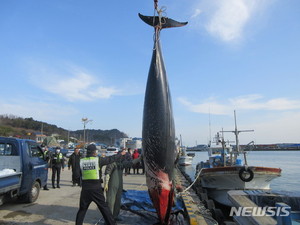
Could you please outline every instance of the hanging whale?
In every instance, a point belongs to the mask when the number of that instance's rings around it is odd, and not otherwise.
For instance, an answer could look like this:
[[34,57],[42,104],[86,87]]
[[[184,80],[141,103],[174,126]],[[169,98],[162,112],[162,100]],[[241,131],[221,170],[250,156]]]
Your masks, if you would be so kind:
[[144,102],[142,137],[143,156],[145,167],[146,181],[150,197],[157,212],[159,220],[161,224],[168,224],[174,199],[174,184],[173,182],[176,156],[175,135],[175,130],[172,110],[172,106],[170,92],[160,44],[160,33],[161,29],[173,27],[181,27],[188,23],[181,23],[166,17],[150,16],[144,16],[139,13],[139,17],[146,23],[155,28],[155,38],[152,58],[149,70]]

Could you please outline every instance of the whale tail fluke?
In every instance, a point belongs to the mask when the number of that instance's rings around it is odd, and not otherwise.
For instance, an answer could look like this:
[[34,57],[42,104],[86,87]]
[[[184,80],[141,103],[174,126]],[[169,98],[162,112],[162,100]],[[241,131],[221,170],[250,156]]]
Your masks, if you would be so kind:
[[174,20],[167,17],[151,16],[145,16],[139,13],[139,17],[147,24],[151,26],[155,27],[159,26],[162,29],[166,28],[179,27],[185,26],[188,22],[179,22]]

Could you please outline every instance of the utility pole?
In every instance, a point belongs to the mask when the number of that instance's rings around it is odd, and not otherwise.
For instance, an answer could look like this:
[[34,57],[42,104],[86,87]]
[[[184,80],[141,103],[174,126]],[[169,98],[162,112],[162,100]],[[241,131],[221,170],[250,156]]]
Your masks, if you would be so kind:
[[86,125],[90,122],[92,122],[92,120],[90,120],[87,118],[82,118],[82,122],[84,126],[84,127],[83,142],[85,146],[86,138],[86,133],[85,135],[86,129]]
[[43,136],[43,123],[42,121],[41,128],[41,133]]

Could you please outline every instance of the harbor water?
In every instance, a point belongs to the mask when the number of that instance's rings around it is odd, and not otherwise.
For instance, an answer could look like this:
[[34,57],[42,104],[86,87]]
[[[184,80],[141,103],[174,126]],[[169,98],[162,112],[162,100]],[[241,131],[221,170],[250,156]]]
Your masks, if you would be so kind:
[[[282,172],[281,177],[277,178],[272,181],[271,186],[272,192],[279,193],[284,193],[295,196],[300,196],[300,151],[251,151],[247,153],[247,161],[249,166],[255,166],[272,167],[281,168]],[[208,152],[195,152],[195,156],[193,159],[193,164],[190,166],[186,166],[184,169],[189,176],[194,180],[196,170],[196,166],[199,162],[208,160]],[[239,158],[243,159],[242,154]]]

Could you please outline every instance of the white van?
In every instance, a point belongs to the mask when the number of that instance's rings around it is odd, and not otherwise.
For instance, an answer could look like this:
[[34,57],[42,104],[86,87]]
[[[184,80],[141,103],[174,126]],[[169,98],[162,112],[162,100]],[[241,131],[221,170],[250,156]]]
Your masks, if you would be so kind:
[[115,147],[107,147],[105,155],[108,156],[110,156],[118,153],[119,152],[119,148]]

